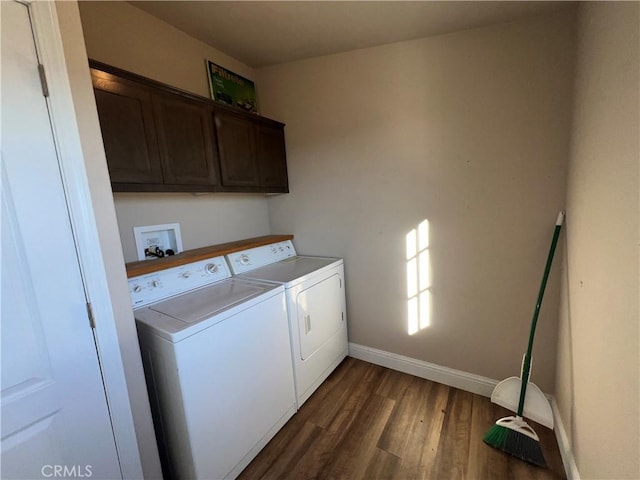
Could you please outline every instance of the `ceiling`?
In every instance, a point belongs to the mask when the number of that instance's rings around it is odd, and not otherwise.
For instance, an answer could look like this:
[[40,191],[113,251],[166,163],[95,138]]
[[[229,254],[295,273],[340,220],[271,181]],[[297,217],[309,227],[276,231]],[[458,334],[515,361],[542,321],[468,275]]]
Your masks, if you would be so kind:
[[313,57],[419,38],[546,14],[568,7],[575,2],[519,1],[130,1],[133,5],[252,67],[256,68]]

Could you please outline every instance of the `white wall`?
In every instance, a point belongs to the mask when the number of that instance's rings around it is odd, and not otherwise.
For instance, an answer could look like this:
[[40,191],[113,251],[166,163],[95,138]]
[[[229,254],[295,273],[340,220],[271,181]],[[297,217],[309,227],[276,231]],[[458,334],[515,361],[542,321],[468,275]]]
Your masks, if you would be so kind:
[[210,97],[205,62],[206,58],[248,78],[253,79],[256,75],[252,68],[216,49],[194,38],[124,1],[81,1],[79,5],[86,46],[89,57],[205,97]]
[[184,249],[190,249],[247,238],[269,234],[268,207],[264,196],[247,194],[196,194],[178,193],[146,194],[120,193],[114,195],[117,211],[118,225],[126,262],[138,260],[133,230],[133,226],[155,225],[169,223],[179,223],[183,242]]
[[581,478],[586,479],[640,479],[639,316],[639,240],[640,78],[639,2],[587,2],[581,8],[579,20],[575,107],[567,191],[567,224],[565,272],[562,284],[562,305],[559,332],[556,398]]
[[[364,345],[496,379],[518,374],[556,216],[563,207],[570,118],[573,66],[573,12],[558,15],[355,51],[261,69],[258,73],[262,112],[286,123],[290,194],[269,199],[271,231],[294,232],[301,253],[341,256],[345,259],[350,341]],[[414,335],[408,335],[405,235],[426,218],[430,223],[431,289],[432,300],[431,325]],[[547,392],[554,388],[559,267],[556,263],[539,320],[532,379]]]
[[[80,11],[88,57],[209,98],[205,59],[209,59],[250,79],[255,77],[254,69],[193,38],[126,2],[116,1],[85,1],[80,3]],[[207,195],[158,193],[133,194],[115,193],[114,197],[125,262],[137,260],[132,227],[170,223],[180,223],[184,249],[190,249],[245,238],[269,234],[267,199],[259,194]]]

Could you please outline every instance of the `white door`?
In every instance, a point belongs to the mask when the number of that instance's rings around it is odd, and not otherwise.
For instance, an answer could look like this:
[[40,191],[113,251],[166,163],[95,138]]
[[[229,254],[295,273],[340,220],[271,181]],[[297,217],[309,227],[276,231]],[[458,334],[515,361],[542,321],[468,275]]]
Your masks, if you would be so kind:
[[1,140],[1,229],[2,274],[1,279],[1,429],[2,479],[63,477],[122,478],[92,329],[88,319],[86,301],[46,102],[43,95],[37,68],[38,62],[27,6],[14,2],[1,1]]

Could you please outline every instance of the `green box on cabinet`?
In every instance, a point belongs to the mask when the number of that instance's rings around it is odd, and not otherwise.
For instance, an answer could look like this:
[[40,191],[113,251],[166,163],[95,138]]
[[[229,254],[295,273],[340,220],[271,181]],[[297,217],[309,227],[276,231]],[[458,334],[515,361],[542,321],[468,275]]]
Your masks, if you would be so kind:
[[254,82],[241,76],[214,63],[207,60],[206,62],[211,95],[214,100],[241,108],[246,111],[258,114],[256,95]]

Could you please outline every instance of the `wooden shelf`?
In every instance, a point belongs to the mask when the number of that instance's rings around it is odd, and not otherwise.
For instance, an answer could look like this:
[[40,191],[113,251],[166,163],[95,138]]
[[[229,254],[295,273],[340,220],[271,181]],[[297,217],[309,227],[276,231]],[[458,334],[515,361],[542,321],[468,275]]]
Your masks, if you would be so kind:
[[155,272],[169,268],[178,266],[206,259],[220,256],[243,250],[288,240],[292,240],[294,236],[290,234],[284,235],[270,235],[246,239],[189,250],[175,255],[157,259],[132,262],[126,264],[127,277],[130,278]]

